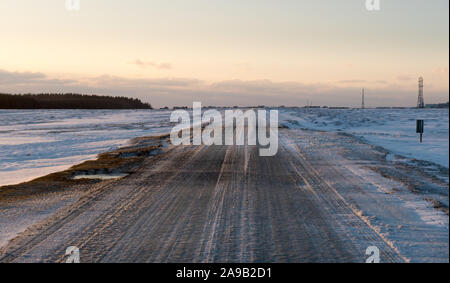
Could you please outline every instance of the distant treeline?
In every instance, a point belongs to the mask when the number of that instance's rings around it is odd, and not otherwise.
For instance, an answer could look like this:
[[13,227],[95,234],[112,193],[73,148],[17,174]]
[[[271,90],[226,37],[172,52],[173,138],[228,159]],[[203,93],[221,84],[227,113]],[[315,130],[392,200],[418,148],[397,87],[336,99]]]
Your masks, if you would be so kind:
[[431,104],[427,104],[426,107],[429,108],[449,108],[449,102],[445,103]]
[[152,109],[151,104],[141,102],[140,100],[135,98],[119,97],[92,95],[86,95],[69,93],[63,94],[0,94],[0,109]]

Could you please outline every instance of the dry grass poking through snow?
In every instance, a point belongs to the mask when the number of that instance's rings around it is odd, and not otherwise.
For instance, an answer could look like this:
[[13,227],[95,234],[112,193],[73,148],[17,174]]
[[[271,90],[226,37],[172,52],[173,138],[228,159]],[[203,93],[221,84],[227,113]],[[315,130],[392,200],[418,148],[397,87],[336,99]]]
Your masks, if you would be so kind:
[[98,179],[73,179],[75,175],[113,174],[122,173],[129,174],[135,171],[142,163],[147,158],[158,154],[169,136],[167,135],[153,137],[141,137],[133,139],[130,146],[125,147],[109,152],[99,154],[96,160],[89,160],[63,171],[50,174],[33,180],[28,182],[0,187],[0,201],[12,201],[31,197],[37,194],[43,194],[72,189],[76,187],[85,187],[79,185],[88,185],[100,182],[102,181]]

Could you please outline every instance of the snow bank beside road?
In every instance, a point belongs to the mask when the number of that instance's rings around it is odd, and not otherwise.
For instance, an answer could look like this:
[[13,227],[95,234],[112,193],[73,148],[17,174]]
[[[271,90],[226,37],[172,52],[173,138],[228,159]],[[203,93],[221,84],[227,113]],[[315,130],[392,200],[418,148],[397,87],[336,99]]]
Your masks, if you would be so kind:
[[[367,141],[372,144],[381,146],[392,152],[406,157],[433,162],[449,168],[449,113],[448,109],[333,109],[301,109],[288,108],[280,111],[280,123],[293,127],[304,128],[327,131],[343,131],[365,139]],[[421,119],[425,120],[425,126],[424,139],[422,144],[420,144],[415,130],[416,124],[416,119]]]

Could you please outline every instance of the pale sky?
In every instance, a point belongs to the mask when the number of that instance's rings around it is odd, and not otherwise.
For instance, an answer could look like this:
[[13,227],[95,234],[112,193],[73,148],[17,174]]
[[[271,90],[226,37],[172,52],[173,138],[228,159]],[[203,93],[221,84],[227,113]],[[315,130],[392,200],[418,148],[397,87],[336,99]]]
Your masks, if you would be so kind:
[[74,92],[119,95],[138,97],[156,106],[191,105],[193,101],[200,101],[205,105],[305,105],[308,100],[317,105],[342,106],[356,106],[360,104],[361,88],[366,88],[366,105],[371,106],[414,106],[417,99],[417,77],[425,77],[425,103],[447,102],[449,93],[449,0],[380,0],[381,11],[367,11],[364,0],[128,0],[80,0],[80,11],[68,11],[65,6],[66,0],[0,0],[0,92],[15,93],[34,92]]

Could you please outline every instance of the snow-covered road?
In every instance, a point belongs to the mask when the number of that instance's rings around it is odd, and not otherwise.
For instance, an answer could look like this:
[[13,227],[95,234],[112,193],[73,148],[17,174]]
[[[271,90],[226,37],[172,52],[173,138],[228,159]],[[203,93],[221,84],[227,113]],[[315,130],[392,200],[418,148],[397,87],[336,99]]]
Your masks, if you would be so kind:
[[[417,168],[396,163],[386,159],[387,151],[367,144],[349,135],[334,133],[282,128],[280,132],[280,145],[277,155],[270,157],[259,157],[258,146],[179,146],[167,148],[165,152],[150,159],[136,172],[122,179],[96,185],[78,201],[31,228],[0,251],[0,262],[64,262],[66,247],[73,246],[80,248],[81,262],[364,262],[367,257],[365,251],[370,245],[379,248],[381,262],[449,262],[449,244],[448,207],[448,184]],[[441,203],[441,209],[436,209],[431,197]]]

